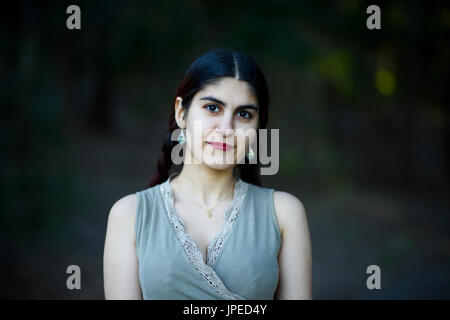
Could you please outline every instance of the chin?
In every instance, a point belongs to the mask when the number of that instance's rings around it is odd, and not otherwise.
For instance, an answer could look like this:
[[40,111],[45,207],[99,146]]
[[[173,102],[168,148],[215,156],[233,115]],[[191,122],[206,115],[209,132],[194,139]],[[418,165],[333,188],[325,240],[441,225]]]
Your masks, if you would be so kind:
[[231,167],[235,166],[233,165],[221,165],[211,164],[213,165],[203,164],[207,167],[214,170],[220,171],[224,171],[230,168]]
[[203,165],[216,170],[225,170],[235,166],[235,163],[227,163],[221,159],[209,158],[205,159],[203,159]]

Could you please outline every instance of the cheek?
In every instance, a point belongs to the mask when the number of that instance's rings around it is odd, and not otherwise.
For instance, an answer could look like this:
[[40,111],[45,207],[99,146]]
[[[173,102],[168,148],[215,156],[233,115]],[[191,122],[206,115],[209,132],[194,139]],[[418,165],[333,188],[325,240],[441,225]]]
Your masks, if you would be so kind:
[[209,139],[209,138],[213,136],[214,129],[211,127],[205,127],[207,128],[203,128],[203,134],[202,138],[204,142],[205,141]]
[[195,118],[196,119],[189,122],[188,127],[192,132],[195,130],[201,130],[204,138],[208,133],[209,133],[214,130],[216,121],[210,117],[202,116],[198,116]]
[[237,151],[242,152],[256,141],[256,132],[258,132],[254,129],[251,129],[245,132],[248,132],[245,134],[238,134],[236,135],[236,139]]
[[210,121],[203,119],[200,117],[196,117],[195,119],[191,119],[187,124],[187,129],[195,140],[199,140],[203,139],[209,135],[213,130],[214,126],[210,122]]

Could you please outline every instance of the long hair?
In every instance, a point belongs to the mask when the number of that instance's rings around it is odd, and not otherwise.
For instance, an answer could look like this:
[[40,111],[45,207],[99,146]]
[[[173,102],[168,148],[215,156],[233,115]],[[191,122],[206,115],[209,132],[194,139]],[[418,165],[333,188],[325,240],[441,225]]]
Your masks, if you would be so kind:
[[[175,118],[175,111],[173,107],[175,101],[178,96],[182,98],[182,108],[189,109],[194,95],[208,84],[214,83],[222,77],[232,77],[247,82],[253,89],[257,98],[259,109],[259,116],[258,129],[265,129],[267,124],[268,118],[269,94],[266,80],[262,72],[253,59],[245,53],[224,48],[215,48],[195,60],[186,71],[183,78],[178,87],[173,101],[172,108],[168,121],[168,130],[162,145],[161,153],[158,159],[155,172],[151,180],[149,187],[157,185],[167,180],[169,176],[169,171],[173,165],[171,158],[171,152],[173,148],[178,142],[171,140],[172,132],[178,128]],[[246,161],[241,164],[237,164],[240,174],[240,178],[246,182],[261,186],[260,167],[258,158],[257,164],[250,164]],[[255,156],[258,157],[258,151]]]

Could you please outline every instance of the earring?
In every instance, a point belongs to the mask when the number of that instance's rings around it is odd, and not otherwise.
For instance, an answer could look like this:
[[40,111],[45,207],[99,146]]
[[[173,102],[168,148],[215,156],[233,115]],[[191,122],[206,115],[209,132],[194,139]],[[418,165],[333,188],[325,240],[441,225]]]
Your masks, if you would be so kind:
[[184,131],[182,128],[181,131],[179,135],[177,140],[179,144],[183,144],[186,140],[185,133],[184,135]]
[[252,160],[255,156],[253,149],[250,147],[248,153],[247,152],[246,157],[248,160]]

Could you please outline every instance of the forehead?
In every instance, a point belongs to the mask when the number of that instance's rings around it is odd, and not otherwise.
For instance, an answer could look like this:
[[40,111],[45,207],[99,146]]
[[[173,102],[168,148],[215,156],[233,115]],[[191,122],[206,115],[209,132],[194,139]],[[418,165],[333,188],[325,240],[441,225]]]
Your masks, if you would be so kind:
[[217,82],[206,85],[203,89],[196,93],[195,99],[200,99],[206,96],[214,96],[228,105],[236,106],[248,104],[252,104],[257,105],[257,99],[253,89],[247,82],[230,77],[224,77]]

